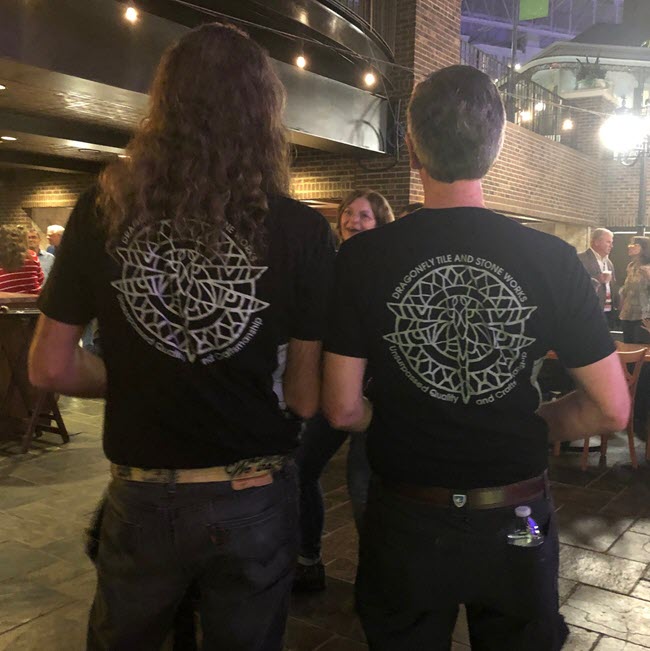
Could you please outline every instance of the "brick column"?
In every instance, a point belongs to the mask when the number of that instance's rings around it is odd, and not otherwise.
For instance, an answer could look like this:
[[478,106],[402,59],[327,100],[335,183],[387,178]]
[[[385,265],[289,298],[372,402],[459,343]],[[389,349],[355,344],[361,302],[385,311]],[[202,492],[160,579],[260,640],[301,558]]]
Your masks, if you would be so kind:
[[599,139],[599,130],[605,120],[614,110],[616,106],[614,99],[606,89],[590,89],[569,93],[565,103],[580,110],[571,111],[571,117],[574,124],[576,147],[579,151],[596,158],[602,158],[604,151]]

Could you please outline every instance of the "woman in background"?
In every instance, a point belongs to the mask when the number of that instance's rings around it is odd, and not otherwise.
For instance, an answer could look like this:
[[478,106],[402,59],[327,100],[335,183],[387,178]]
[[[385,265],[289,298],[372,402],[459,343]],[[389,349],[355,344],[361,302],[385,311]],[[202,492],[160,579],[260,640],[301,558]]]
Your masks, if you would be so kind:
[[628,254],[632,259],[627,268],[627,275],[624,285],[621,290],[621,305],[619,317],[621,321],[625,343],[650,343],[650,333],[643,328],[643,319],[650,317],[650,237],[634,236],[628,246]]
[[[347,438],[348,433],[332,429],[320,413],[307,423],[296,458],[299,470],[300,492],[300,554],[293,589],[299,592],[317,591],[325,589],[325,572],[321,557],[321,541],[324,524],[324,506],[320,477],[325,467]],[[338,209],[336,230],[342,243],[359,233],[376,228],[394,220],[393,212],[388,202],[380,193],[367,189],[353,191],[343,200]],[[365,449],[366,433],[351,434],[347,462],[347,476],[348,492],[353,508],[355,523],[359,531],[366,503],[370,471]]]
[[39,294],[44,281],[44,275],[38,259],[35,253],[28,248],[27,230],[21,226],[7,226],[0,226],[0,292]]

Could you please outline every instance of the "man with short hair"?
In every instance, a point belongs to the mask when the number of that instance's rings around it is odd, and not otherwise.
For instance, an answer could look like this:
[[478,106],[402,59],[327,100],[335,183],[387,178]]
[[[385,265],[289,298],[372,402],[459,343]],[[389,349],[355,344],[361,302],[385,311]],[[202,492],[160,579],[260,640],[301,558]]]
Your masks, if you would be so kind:
[[614,267],[609,257],[613,244],[613,234],[610,230],[603,228],[597,228],[592,232],[589,249],[577,255],[590,276],[600,304],[611,330],[614,326],[616,312],[619,302],[618,290]]
[[[436,71],[415,88],[408,111],[408,141],[412,167],[419,172],[424,187],[425,207],[385,227],[360,234],[342,246],[337,257],[331,316],[325,343],[323,409],[334,428],[368,432],[368,456],[374,474],[361,538],[356,597],[371,651],[449,650],[459,604],[466,604],[472,648],[505,651],[555,651],[561,648],[568,631],[558,611],[558,539],[547,473],[548,442],[614,431],[626,423],[630,398],[614,346],[587,276],[572,247],[557,238],[528,228],[485,208],[481,183],[499,153],[503,139],[505,114],[498,90],[486,74],[464,65]],[[542,405],[535,377],[550,348],[570,370],[578,389],[560,400]],[[373,380],[364,399],[363,380],[367,365]]]
[[54,224],[47,227],[47,235],[49,243],[50,244],[47,249],[47,252],[55,256],[56,256],[58,248],[61,242],[62,237],[64,232],[64,227],[56,224]]
[[40,236],[38,230],[33,228],[27,232],[28,246],[37,256],[39,261],[44,275],[44,279],[47,280],[50,271],[54,262],[54,255],[45,251],[40,248]]

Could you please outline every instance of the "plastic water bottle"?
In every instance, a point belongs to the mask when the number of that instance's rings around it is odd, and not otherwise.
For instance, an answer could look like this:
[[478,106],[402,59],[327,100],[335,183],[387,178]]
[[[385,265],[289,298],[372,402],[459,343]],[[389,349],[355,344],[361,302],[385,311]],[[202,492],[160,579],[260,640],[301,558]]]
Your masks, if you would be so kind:
[[529,506],[517,506],[515,510],[516,521],[515,526],[512,532],[508,534],[507,539],[508,544],[523,547],[536,547],[544,543],[544,537],[534,519],[531,516],[531,510]]

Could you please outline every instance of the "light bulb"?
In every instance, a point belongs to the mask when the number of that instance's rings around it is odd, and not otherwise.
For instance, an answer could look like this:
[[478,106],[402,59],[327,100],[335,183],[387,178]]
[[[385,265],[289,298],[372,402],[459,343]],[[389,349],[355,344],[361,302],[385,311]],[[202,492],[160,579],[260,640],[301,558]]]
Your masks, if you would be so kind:
[[375,74],[372,72],[367,72],[364,76],[364,82],[366,86],[371,87],[375,85],[377,80]]
[[305,68],[307,64],[307,60],[306,59],[303,55],[300,55],[296,57],[295,62],[296,66],[302,69],[304,69]]
[[566,131],[568,130],[572,130],[574,126],[573,120],[569,118],[568,118],[563,121],[562,125],[562,129]]
[[136,8],[130,5],[125,11],[124,16],[127,21],[134,23],[138,20],[139,14]]
[[602,143],[606,148],[618,153],[629,152],[638,149],[641,145],[648,132],[647,127],[643,119],[638,115],[628,114],[613,115],[605,121],[600,129],[599,135]]

